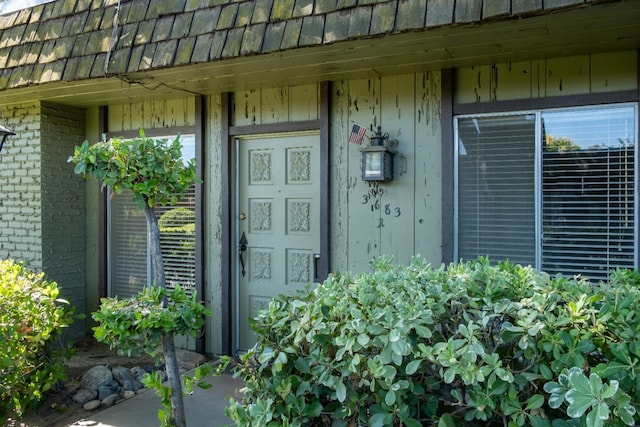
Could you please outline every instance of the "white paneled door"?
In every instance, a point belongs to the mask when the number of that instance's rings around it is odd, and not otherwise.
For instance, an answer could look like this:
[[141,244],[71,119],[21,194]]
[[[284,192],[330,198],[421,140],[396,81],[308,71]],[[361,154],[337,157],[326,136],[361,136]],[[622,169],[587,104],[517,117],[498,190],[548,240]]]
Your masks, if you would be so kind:
[[236,274],[236,342],[238,351],[244,351],[254,345],[256,338],[250,327],[250,319],[256,316],[258,311],[267,307],[271,299],[279,294],[295,294],[314,282],[316,254],[320,252],[320,207],[319,152],[320,140],[318,134],[297,134],[250,138],[237,139],[237,192],[235,212],[236,226],[235,230],[236,246],[235,268]]

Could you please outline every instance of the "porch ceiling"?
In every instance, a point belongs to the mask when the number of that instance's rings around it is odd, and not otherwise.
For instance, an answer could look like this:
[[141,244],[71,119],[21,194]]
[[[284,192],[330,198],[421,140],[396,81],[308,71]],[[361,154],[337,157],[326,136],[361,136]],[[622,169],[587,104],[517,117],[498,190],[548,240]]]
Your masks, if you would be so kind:
[[12,104],[36,99],[83,107],[125,102],[136,102],[142,99],[183,96],[187,93],[200,94],[307,83],[320,81],[370,77],[462,66],[521,61],[613,51],[640,49],[640,0],[602,4],[523,19],[472,25],[460,25],[332,44],[218,61],[121,75],[117,77],[100,78],[43,84],[0,92],[0,104]]

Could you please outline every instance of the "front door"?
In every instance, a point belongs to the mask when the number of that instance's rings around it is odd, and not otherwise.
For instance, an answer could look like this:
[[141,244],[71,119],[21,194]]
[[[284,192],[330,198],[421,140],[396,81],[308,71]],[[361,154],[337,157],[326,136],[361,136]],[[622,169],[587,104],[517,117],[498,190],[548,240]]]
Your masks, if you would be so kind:
[[236,266],[236,347],[240,352],[249,349],[255,342],[255,334],[251,331],[249,319],[255,317],[260,309],[266,308],[272,298],[280,294],[294,294],[314,282],[316,262],[320,247],[320,135],[307,133],[245,138],[237,138],[237,175],[238,190],[235,210]]

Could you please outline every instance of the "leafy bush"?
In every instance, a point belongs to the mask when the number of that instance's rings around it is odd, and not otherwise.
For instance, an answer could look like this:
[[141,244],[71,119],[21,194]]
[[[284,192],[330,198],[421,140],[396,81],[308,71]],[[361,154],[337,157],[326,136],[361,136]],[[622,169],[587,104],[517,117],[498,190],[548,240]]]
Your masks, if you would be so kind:
[[154,287],[145,289],[134,297],[122,299],[114,298],[105,298],[101,300],[100,310],[92,314],[93,319],[100,324],[93,328],[95,337],[98,341],[107,343],[112,348],[117,348],[119,353],[129,355],[136,354],[149,354],[155,356],[160,345],[162,336],[168,334],[197,336],[201,333],[205,321],[204,316],[209,315],[210,310],[197,300],[197,292],[189,294],[179,286],[173,289]]
[[26,409],[34,405],[42,398],[43,394],[59,381],[65,378],[62,362],[67,353],[63,346],[54,347],[63,329],[72,322],[72,312],[68,307],[66,301],[58,299],[59,291],[55,282],[46,281],[43,274],[37,274],[28,270],[22,265],[11,260],[0,260],[0,416],[12,416],[21,417]]
[[527,267],[505,263],[493,266],[485,259],[433,269],[417,256],[408,266],[400,266],[383,257],[373,262],[373,272],[354,276],[334,274],[315,290],[301,296],[276,298],[252,323],[258,337],[257,345],[244,356],[235,372],[247,382],[243,402],[232,400],[227,413],[238,425],[345,426],[349,425],[394,426],[436,425],[446,427],[465,425],[510,426],[566,426],[635,425],[640,393],[640,274],[622,270],[613,275],[609,283],[591,284],[583,280],[549,276]]

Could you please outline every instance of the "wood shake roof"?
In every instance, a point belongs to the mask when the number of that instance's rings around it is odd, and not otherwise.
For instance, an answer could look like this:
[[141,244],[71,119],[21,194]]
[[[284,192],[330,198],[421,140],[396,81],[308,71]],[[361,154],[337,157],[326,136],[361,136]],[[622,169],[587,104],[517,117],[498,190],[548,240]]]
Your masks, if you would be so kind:
[[487,21],[519,19],[524,16],[550,13],[562,8],[586,7],[603,1],[574,0],[376,0],[120,0],[60,0],[0,16],[0,90],[56,81],[72,81],[190,64],[212,62],[233,58],[336,43],[341,41],[377,37],[404,32],[423,31],[438,27],[477,24]]

